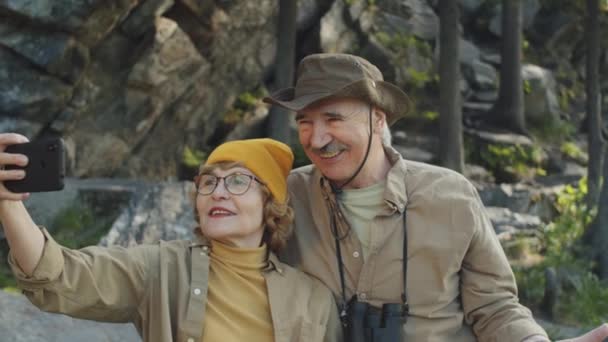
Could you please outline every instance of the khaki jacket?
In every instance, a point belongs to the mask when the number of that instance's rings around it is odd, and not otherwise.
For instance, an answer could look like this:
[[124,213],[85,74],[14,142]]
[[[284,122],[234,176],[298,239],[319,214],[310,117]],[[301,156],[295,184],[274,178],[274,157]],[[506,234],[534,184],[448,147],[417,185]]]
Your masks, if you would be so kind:
[[[447,169],[405,160],[392,148],[387,148],[386,152],[393,166],[388,173],[384,195],[385,208],[373,221],[369,255],[364,262],[362,256],[360,242],[354,234],[349,234],[341,242],[345,274],[347,301],[355,293],[359,299],[378,307],[387,302],[400,303],[403,286],[402,264],[404,227],[403,216],[406,211],[408,244],[407,263],[407,297],[410,307],[409,317],[403,327],[405,337],[404,341],[496,341],[515,342],[536,334],[547,335],[533,320],[529,310],[518,303],[517,292],[514,276],[476,190],[463,176]],[[312,165],[293,170],[288,180],[291,202],[295,210],[295,231],[283,260],[318,278],[332,290],[338,301],[342,302],[334,239],[330,229],[329,201],[336,201],[328,186],[321,187],[321,174]],[[348,231],[343,217],[338,217],[338,228],[341,235]]]
[[[42,257],[31,278],[26,276],[11,257],[9,261],[20,286],[30,301],[43,310],[62,313],[79,318],[110,322],[133,322],[144,341],[164,342],[175,341],[191,342],[200,341],[205,314],[209,264],[209,243],[205,241],[162,241],[157,245],[143,245],[130,248],[114,247],[106,248],[93,246],[78,250],[72,250],[59,246],[43,228],[47,240]],[[336,306],[330,291],[319,282],[284,264],[271,254],[268,268],[263,271],[267,285],[275,338],[276,342],[340,341],[341,329],[338,319]]]

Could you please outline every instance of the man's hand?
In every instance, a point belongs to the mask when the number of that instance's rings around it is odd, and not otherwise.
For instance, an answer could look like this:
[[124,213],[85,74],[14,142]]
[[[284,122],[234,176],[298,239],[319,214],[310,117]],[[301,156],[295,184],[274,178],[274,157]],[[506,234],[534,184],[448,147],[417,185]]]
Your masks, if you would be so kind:
[[17,165],[22,167],[27,165],[28,161],[27,157],[25,155],[17,154],[10,154],[4,152],[7,146],[15,144],[25,143],[29,141],[25,136],[14,133],[0,133],[0,203],[4,200],[20,201],[25,199],[30,195],[26,193],[19,194],[11,192],[5,187],[3,182],[9,180],[17,180],[25,178],[25,172],[22,170],[5,170],[5,165]]
[[608,322],[602,325],[591,331],[586,334],[576,338],[565,340],[559,342],[602,342],[608,338]]

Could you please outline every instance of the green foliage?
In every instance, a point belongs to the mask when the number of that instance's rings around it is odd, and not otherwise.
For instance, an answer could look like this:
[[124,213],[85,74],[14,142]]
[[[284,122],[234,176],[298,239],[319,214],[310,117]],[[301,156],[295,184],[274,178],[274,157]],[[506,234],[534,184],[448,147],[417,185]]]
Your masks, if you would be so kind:
[[588,191],[587,186],[586,179],[582,179],[576,188],[568,184],[558,196],[555,204],[559,215],[556,220],[548,224],[544,229],[545,263],[548,266],[565,266],[576,268],[584,265],[579,265],[575,254],[577,245],[576,244],[586,228],[590,223],[595,214],[594,210],[588,210],[585,203],[585,197]]
[[435,121],[439,118],[439,114],[437,111],[433,111],[429,110],[423,112],[422,115],[424,118],[430,121]]
[[561,109],[566,110],[569,106],[572,101],[576,98],[577,94],[576,90],[571,88],[561,87],[560,86],[558,97],[559,104]]
[[560,304],[561,309],[565,320],[575,323],[581,323],[587,326],[595,326],[604,323],[608,318],[608,314],[606,311],[606,303],[608,303],[608,284],[599,280],[597,276],[590,272],[586,272],[579,278],[575,278],[573,284],[573,288],[570,295],[564,295]]
[[203,151],[192,149],[187,146],[184,149],[182,156],[182,163],[186,166],[190,168],[198,168],[204,161],[207,157],[207,154]]
[[409,67],[407,70],[409,77],[409,81],[412,86],[416,88],[424,88],[424,86],[432,80],[432,76],[428,73],[423,71],[419,71],[414,68]]
[[3,263],[0,267],[0,288],[4,290],[8,288],[14,288],[17,286],[16,281],[13,275],[8,266],[8,264]]
[[80,248],[91,245],[96,245],[104,234],[108,231],[112,223],[112,218],[106,219],[99,219],[89,207],[78,204],[66,208],[59,212],[55,218],[51,226],[56,228],[53,234],[55,240],[60,244],[66,247],[74,249]]
[[246,92],[240,95],[239,95],[235,104],[235,107],[246,110],[252,108],[256,103],[259,99],[253,94],[248,92]]
[[21,294],[21,290],[19,288],[12,286],[9,286],[2,288],[2,290],[7,293],[17,294]]
[[480,152],[482,161],[494,172],[498,170],[506,170],[522,177],[532,177],[535,175],[545,175],[546,171],[541,166],[543,152],[542,149],[536,146],[508,145],[500,145],[490,144]]
[[536,305],[540,303],[544,295],[545,281],[544,270],[540,267],[533,267],[529,268],[518,266],[514,266],[513,269],[517,282],[519,292],[518,295],[521,301],[529,305],[532,304]]
[[259,87],[250,92],[245,92],[239,95],[235,101],[232,108],[225,112],[223,116],[223,122],[229,125],[233,125],[241,121],[247,112],[252,110],[266,94],[265,88]]
[[525,53],[529,51],[530,49],[530,42],[526,39],[522,39],[522,51]]
[[551,119],[541,123],[537,124],[529,129],[535,137],[541,141],[546,143],[557,144],[563,141],[568,139],[574,135],[576,129],[572,123],[563,120],[557,119]]
[[559,215],[556,220],[546,225],[543,229],[543,242],[544,258],[541,263],[529,268],[514,268],[521,300],[528,305],[535,306],[539,304],[543,296],[545,281],[543,273],[547,267],[552,267],[562,274],[561,279],[566,275],[565,283],[559,295],[557,310],[556,314],[559,320],[571,324],[587,326],[593,326],[608,320],[608,314],[605,309],[605,305],[608,301],[608,285],[597,278],[591,271],[593,265],[587,261],[579,258],[581,247],[577,244],[588,226],[595,215],[595,210],[588,210],[585,204],[587,189],[586,179],[582,179],[577,186],[567,186],[559,193],[555,204]]
[[532,86],[530,81],[528,80],[524,80],[523,83],[523,89],[525,94],[530,94],[532,91]]
[[563,143],[562,142],[560,149],[561,152],[568,157],[574,160],[581,162],[585,164],[588,162],[588,158],[586,154],[579,148],[579,146],[572,142],[567,141]]
[[432,49],[429,43],[413,35],[402,34],[400,33],[392,35],[385,32],[376,32],[375,35],[379,42],[384,46],[393,52],[402,55],[409,49],[412,48],[416,49],[421,56],[429,58],[432,57]]
[[[375,36],[379,43],[395,54],[393,59],[395,65],[407,65],[410,52],[413,48],[418,55],[428,59],[432,58],[432,49],[429,43],[412,35],[397,33],[399,34],[391,34],[384,32],[376,32]],[[438,76],[431,72],[418,70],[412,67],[406,67],[406,76],[410,86],[417,89],[421,89],[431,82],[438,82]]]
[[569,111],[569,108],[572,102],[576,101],[584,97],[585,91],[585,85],[579,78],[578,74],[571,64],[562,61],[559,64],[555,73],[558,84],[557,88],[558,96],[558,100],[560,107],[563,111]]

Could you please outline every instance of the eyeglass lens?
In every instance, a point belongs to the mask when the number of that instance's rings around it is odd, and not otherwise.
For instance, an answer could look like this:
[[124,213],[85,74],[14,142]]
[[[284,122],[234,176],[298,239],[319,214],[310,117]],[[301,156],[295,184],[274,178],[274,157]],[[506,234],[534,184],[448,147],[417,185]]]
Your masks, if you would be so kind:
[[253,176],[248,175],[244,174],[236,173],[223,177],[218,177],[214,175],[208,174],[202,175],[200,180],[198,192],[203,195],[209,195],[215,190],[221,178],[224,180],[224,186],[226,190],[230,193],[234,195],[240,195],[246,192],[250,186]]

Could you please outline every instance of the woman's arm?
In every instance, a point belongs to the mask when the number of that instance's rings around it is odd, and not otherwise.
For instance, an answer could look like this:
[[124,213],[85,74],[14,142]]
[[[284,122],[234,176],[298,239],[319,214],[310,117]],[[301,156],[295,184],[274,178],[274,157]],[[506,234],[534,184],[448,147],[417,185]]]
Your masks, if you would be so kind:
[[27,156],[16,154],[9,154],[4,152],[5,148],[10,145],[28,142],[28,139],[22,135],[10,133],[0,133],[0,218],[12,255],[19,266],[26,274],[31,275],[38,263],[42,254],[44,246],[44,237],[40,230],[33,221],[22,202],[30,194],[19,194],[13,193],[6,189],[3,182],[9,180],[17,180],[25,177],[25,172],[21,170],[5,170],[4,165],[14,165],[23,166],[27,165]]

